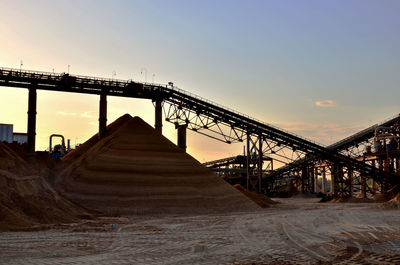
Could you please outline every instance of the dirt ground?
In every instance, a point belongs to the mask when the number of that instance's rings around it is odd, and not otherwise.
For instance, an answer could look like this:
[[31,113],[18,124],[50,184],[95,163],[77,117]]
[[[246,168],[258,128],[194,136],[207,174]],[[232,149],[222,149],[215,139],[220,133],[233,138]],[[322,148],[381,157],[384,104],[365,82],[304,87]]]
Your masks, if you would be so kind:
[[278,199],[280,203],[253,213],[236,213],[220,215],[176,216],[136,216],[131,218],[121,217],[104,217],[96,221],[88,220],[82,223],[55,226],[45,231],[21,232],[5,232],[0,234],[0,264],[179,264],[400,264],[400,210],[383,210],[377,203],[345,203],[339,204],[317,203],[317,199],[309,198]]

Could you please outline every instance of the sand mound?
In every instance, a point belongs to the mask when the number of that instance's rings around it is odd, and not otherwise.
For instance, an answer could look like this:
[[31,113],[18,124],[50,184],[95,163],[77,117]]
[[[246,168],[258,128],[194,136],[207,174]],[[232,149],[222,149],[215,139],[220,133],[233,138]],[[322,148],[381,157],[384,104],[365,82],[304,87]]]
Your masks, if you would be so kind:
[[[63,163],[64,162],[70,162],[74,161],[80,157],[87,152],[90,148],[96,144],[99,140],[98,134],[94,134],[91,138],[74,150],[70,152],[62,158]],[[120,127],[125,123],[133,118],[130,114],[125,114],[107,126],[107,135],[111,135],[112,134]]]
[[385,202],[389,201],[395,197],[400,191],[400,187],[396,185],[396,186],[393,187],[386,192],[382,194],[380,194],[374,197],[374,200],[380,202]]
[[82,155],[75,157],[74,161],[59,174],[56,180],[56,186],[59,191],[72,200],[88,208],[108,214],[172,213],[208,213],[238,210],[254,210],[258,207],[221,179],[202,166],[199,162],[184,152],[137,116],[115,126],[114,131],[105,138],[95,144]]
[[232,186],[241,192],[250,199],[263,208],[267,208],[271,206],[272,204],[276,204],[277,202],[274,201],[268,197],[263,194],[249,191],[239,184],[234,184],[236,185]]
[[0,143],[0,231],[28,229],[32,229],[33,226],[41,224],[73,222],[84,216],[89,217],[86,211],[75,205],[59,195],[51,188],[45,180],[36,175],[30,175],[32,170],[26,163],[4,144]]
[[383,204],[384,209],[385,208],[394,209],[400,209],[400,192],[390,200],[387,202]]
[[6,144],[2,142],[0,142],[0,170],[2,170],[17,174],[31,174],[32,170],[23,159],[19,156]]

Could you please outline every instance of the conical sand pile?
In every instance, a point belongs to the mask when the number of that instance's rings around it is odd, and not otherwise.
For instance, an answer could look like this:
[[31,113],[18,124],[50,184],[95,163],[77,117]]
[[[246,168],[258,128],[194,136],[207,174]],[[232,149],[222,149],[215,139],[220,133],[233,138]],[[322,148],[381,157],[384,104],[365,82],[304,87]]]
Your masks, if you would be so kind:
[[57,194],[48,184],[44,179],[36,175],[32,175],[33,169],[28,166],[25,161],[20,158],[8,147],[4,144],[0,142],[0,231],[27,229],[32,229],[33,226],[41,224],[72,222],[76,221],[83,216],[89,216],[86,211]]
[[58,190],[72,200],[88,208],[110,214],[172,213],[208,213],[241,210],[253,210],[259,207],[211,172],[160,134],[138,117],[127,119],[126,114],[123,118],[124,122],[113,127],[113,132],[90,148],[86,144],[84,155],[78,148],[79,156],[71,153],[70,164],[57,176],[56,185]]

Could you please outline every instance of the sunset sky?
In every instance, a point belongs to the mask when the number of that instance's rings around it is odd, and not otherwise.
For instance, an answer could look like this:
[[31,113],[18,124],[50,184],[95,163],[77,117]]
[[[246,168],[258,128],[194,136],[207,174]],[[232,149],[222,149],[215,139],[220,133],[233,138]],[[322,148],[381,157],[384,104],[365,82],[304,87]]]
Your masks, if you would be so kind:
[[[173,81],[178,87],[272,124],[325,144],[330,144],[368,126],[400,113],[400,0],[359,0],[325,1],[315,0],[283,1],[253,0],[187,1],[183,0],[99,1],[34,1],[0,0],[0,67],[20,68],[21,59],[23,69],[62,72],[67,72],[70,64],[70,74],[89,75],[111,78],[114,70],[118,79],[146,80],[144,73],[147,69],[147,81],[162,83]],[[62,134],[71,140],[72,144],[81,143],[98,131],[98,96],[38,91],[37,150],[48,149],[48,136],[53,133]],[[0,123],[13,123],[16,132],[25,132],[27,121],[27,90],[21,89],[0,87]],[[242,145],[227,145],[190,132],[188,136],[188,152],[203,161],[241,153]],[[125,113],[139,116],[154,126],[154,109],[150,100],[128,99],[108,97],[108,123]],[[176,133],[173,126],[164,121],[164,134],[175,143]]]

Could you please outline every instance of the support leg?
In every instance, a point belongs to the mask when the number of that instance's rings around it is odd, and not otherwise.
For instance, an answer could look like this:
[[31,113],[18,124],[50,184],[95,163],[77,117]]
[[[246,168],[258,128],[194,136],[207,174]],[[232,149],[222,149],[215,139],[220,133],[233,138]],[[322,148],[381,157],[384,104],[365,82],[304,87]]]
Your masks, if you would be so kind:
[[353,171],[352,169],[348,169],[348,182],[349,196],[352,197],[353,191]]
[[310,193],[314,193],[315,189],[315,184],[314,167],[312,166],[310,167],[309,168],[309,173],[310,177],[309,180],[310,188],[309,186],[310,192]]
[[306,191],[305,187],[306,185],[306,180],[308,177],[307,171],[307,167],[304,166],[302,169],[301,176],[301,187],[302,193],[305,193]]
[[32,83],[29,89],[28,100],[28,115],[27,136],[27,161],[31,164],[35,162],[35,147],[36,129],[37,99],[36,85]]
[[247,134],[246,145],[246,166],[247,184],[247,190],[251,189],[250,188],[250,136],[251,135]]
[[106,94],[102,94],[100,95],[99,114],[99,139],[103,139],[106,135],[107,117],[107,103]]
[[314,192],[317,193],[319,192],[319,188],[318,175],[318,167],[315,167],[314,183]]
[[327,168],[323,167],[322,172],[322,184],[321,191],[322,193],[326,193],[326,169]]
[[185,125],[178,125],[177,128],[177,138],[178,147],[179,147],[184,151],[186,152],[187,145],[186,144],[186,130],[187,126]]
[[259,144],[258,161],[258,191],[261,192],[261,186],[262,174],[263,160],[262,143],[263,142],[262,137],[263,136],[259,135]]
[[161,133],[162,134],[162,101],[160,100],[156,100],[155,103],[155,130]]
[[331,175],[331,189],[332,193],[334,196],[335,198],[337,195],[337,186],[336,188],[337,176],[338,173],[337,166],[335,165],[332,166]]

